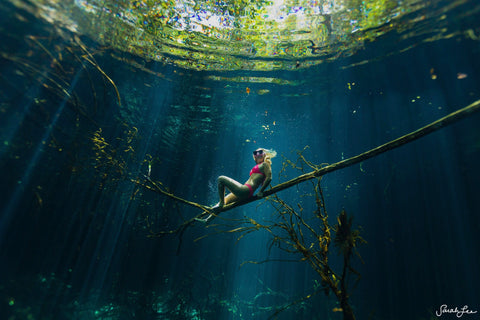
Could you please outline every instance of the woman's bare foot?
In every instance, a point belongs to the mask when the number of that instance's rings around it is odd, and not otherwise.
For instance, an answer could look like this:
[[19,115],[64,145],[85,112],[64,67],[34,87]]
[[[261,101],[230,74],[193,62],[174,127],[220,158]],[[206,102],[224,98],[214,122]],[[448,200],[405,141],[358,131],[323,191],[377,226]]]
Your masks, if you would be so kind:
[[224,205],[219,202],[215,206],[211,207],[210,207],[199,216],[201,217],[195,218],[195,220],[206,223],[207,222],[219,212],[220,212]]
[[224,204],[219,202],[219,204],[218,202],[215,206],[211,207],[211,211],[215,213],[219,212],[223,208]]
[[200,217],[196,218],[195,219],[195,220],[200,222],[207,223],[209,220],[213,215],[214,214],[209,214],[208,213],[210,212],[206,211],[199,216],[204,216],[204,214],[208,214],[205,218]]

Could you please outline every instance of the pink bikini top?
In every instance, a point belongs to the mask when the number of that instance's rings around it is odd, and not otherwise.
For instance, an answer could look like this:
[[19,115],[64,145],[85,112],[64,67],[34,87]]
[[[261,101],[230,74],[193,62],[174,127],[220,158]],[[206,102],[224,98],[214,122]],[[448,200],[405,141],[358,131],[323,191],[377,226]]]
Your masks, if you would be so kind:
[[252,168],[250,172],[250,176],[254,173],[260,174],[264,176],[265,178],[265,174],[264,173],[260,171],[259,166],[258,164],[256,165]]

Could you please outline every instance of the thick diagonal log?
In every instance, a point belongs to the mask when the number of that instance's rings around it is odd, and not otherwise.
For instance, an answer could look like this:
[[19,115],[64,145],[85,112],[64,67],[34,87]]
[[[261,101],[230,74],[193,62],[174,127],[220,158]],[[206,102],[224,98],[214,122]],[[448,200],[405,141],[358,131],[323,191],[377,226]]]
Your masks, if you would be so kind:
[[[289,188],[298,184],[324,175],[359,163],[393,149],[397,148],[441,129],[471,115],[480,110],[480,100],[478,100],[463,108],[449,114],[423,127],[382,145],[353,157],[323,167],[319,169],[296,177],[290,180],[277,185],[268,190],[264,191],[264,197],[268,196]],[[167,191],[162,187],[147,177],[146,183],[142,183],[137,180],[135,182],[153,191],[163,194],[187,205],[201,209],[204,213],[208,212],[212,213],[210,207],[178,197]],[[262,199],[255,195],[250,198],[226,205],[221,209],[216,211],[215,215],[252,202]],[[189,223],[194,222],[193,218],[187,222]]]
[[[388,151],[397,148],[441,129],[458,121],[467,117],[480,110],[480,100],[478,100],[463,108],[449,114],[421,128],[375,148],[358,155],[324,167],[320,169],[301,175],[295,178],[277,185],[268,190],[264,191],[264,196],[268,196],[289,188],[298,184],[324,175],[359,163]],[[224,206],[221,211],[222,212],[230,210],[234,208],[261,199],[254,195],[251,198]]]

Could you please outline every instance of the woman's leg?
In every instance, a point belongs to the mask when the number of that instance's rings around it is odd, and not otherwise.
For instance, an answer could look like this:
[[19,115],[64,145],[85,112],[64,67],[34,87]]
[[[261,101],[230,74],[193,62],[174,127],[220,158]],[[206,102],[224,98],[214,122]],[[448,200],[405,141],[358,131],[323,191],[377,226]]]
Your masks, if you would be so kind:
[[[218,212],[224,205],[235,201],[241,198],[250,196],[250,188],[228,177],[224,176],[220,176],[218,179],[218,190],[219,194],[220,202],[216,204],[213,208],[213,212]],[[204,218],[196,218],[197,221],[208,222],[215,214],[210,213],[206,211],[205,213],[210,215]],[[227,188],[232,192],[225,197],[225,188]]]
[[[251,193],[248,187],[240,183],[235,180],[225,176],[220,176],[218,179],[218,189],[220,201],[218,205],[219,207],[223,207],[224,205],[235,201],[240,198],[246,197]],[[232,192],[225,198],[225,188],[226,188]]]
[[238,200],[238,197],[234,195],[236,194],[230,193],[225,196],[225,204],[233,203],[234,202]]

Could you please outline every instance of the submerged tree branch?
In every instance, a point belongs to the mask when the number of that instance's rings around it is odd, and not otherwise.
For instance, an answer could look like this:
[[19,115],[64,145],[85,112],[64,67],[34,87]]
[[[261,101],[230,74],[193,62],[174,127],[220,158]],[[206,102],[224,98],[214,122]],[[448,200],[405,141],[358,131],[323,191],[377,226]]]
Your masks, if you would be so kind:
[[[387,151],[394,149],[418,139],[456,122],[467,117],[480,110],[480,99],[471,104],[431,123],[423,127],[403,136],[363,153],[345,160],[338,162],[299,176],[295,178],[275,186],[268,190],[264,191],[264,196],[268,196],[291,187],[300,183],[314,178],[319,177],[331,172],[351,166],[381,154]],[[255,195],[245,200],[226,205],[222,208],[221,212],[227,211],[239,206],[261,199]]]
[[120,94],[116,85],[112,79],[106,74],[96,62],[94,57],[92,55],[87,49],[78,36],[75,36],[74,39],[77,44],[84,50],[87,55],[88,56],[83,56],[83,58],[95,67],[112,85],[116,93],[119,106],[122,106]]
[[[263,192],[265,197],[312,179],[321,177],[328,173],[354,165],[390,150],[394,149],[418,139],[465,118],[480,110],[480,99],[471,104],[410,133],[370,150],[358,155],[333,164],[322,167],[275,186]],[[215,216],[222,212],[228,211],[234,208],[262,199],[255,195],[247,199],[228,204],[213,213],[210,207],[178,197],[161,186],[160,182],[155,182],[147,176],[145,181],[133,180],[132,181],[152,191],[162,194],[187,205],[200,209],[202,212],[194,217],[185,221],[174,230],[160,232],[155,235],[177,234],[196,221],[196,219],[202,217],[206,214],[212,214]]]

